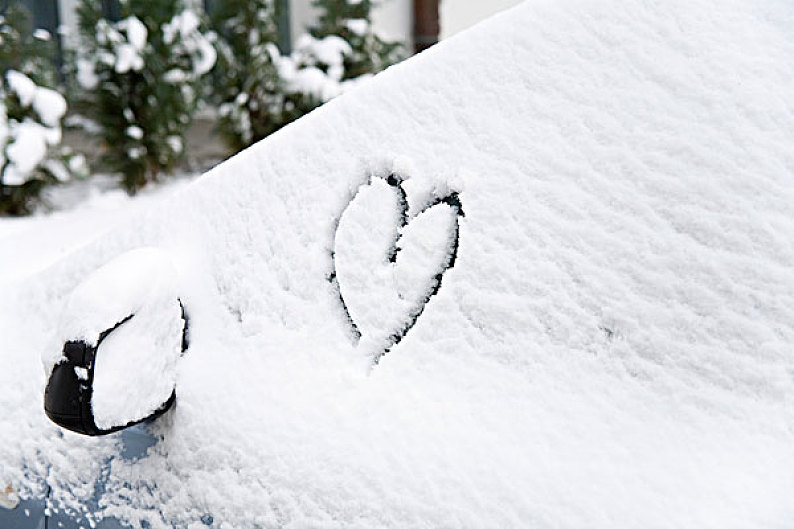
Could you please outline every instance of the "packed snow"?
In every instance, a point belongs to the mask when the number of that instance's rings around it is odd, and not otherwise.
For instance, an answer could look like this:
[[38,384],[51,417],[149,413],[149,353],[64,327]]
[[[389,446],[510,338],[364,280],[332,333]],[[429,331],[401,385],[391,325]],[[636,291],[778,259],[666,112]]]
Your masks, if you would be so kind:
[[[794,250],[794,61],[794,8],[789,1],[530,0],[391,68],[212,170],[188,188],[137,213],[43,270],[0,282],[0,389],[0,478],[25,498],[50,492],[51,507],[85,515],[92,494],[102,491],[92,517],[114,516],[134,526],[294,527],[510,527],[777,528],[794,526]],[[125,460],[120,435],[89,439],[60,430],[41,413],[45,373],[39,356],[60,354],[57,322],[72,312],[66,307],[74,289],[100,267],[141,247],[159,248],[178,277],[171,285],[190,318],[190,347],[176,363],[177,406],[150,426],[158,441],[140,458]],[[400,335],[376,364],[371,341]],[[153,336],[130,336],[120,358],[134,358],[127,345]],[[46,244],[35,250],[52,259]]]
[[126,32],[127,40],[136,52],[143,52],[147,42],[148,35],[148,31],[145,25],[136,16],[130,16],[116,24],[117,28]]
[[125,132],[128,137],[138,140],[142,139],[143,135],[143,131],[140,127],[136,126],[128,126]]
[[60,127],[60,123],[67,110],[67,104],[63,96],[56,91],[45,87],[36,87],[35,94],[32,103],[33,108],[44,124],[49,127]]
[[308,34],[304,34],[299,38],[291,55],[280,56],[276,49],[274,54],[280,77],[285,81],[288,90],[308,95],[322,102],[326,102],[366,80],[370,78],[370,75],[363,75],[351,80],[341,81],[344,74],[344,57],[352,51],[349,43],[336,35],[331,35],[318,39]]
[[[191,9],[187,9],[176,16],[168,23],[163,26],[163,38],[166,43],[176,47],[189,56],[194,58],[192,71],[187,78],[197,78],[209,72],[215,64],[217,57],[217,53],[211,42],[213,37],[211,33],[206,35],[200,31],[200,20],[197,14]],[[174,76],[172,73],[172,83]]]
[[13,70],[9,70],[6,74],[6,78],[10,90],[18,97],[20,104],[24,107],[30,106],[34,101],[37,89],[36,85],[26,74]]
[[81,87],[87,90],[93,90],[98,85],[99,81],[98,77],[95,72],[93,64],[90,60],[81,57],[76,60],[76,65],[77,69],[76,80]]
[[63,96],[55,90],[39,86],[28,76],[15,70],[9,70],[5,75],[10,92],[15,95],[26,117],[22,119],[9,119],[5,104],[0,100],[0,179],[4,185],[11,186],[23,185],[36,175],[36,168],[43,168],[60,180],[67,180],[70,176],[68,169],[58,157],[67,153],[62,151],[48,158],[49,148],[58,146],[62,138],[60,123],[67,110],[67,104]]
[[370,24],[366,19],[351,19],[346,22],[347,29],[358,36],[362,36],[366,35],[369,30]]
[[48,41],[51,39],[51,35],[47,30],[40,28],[38,28],[33,31],[32,36],[37,39],[44,41]]
[[[177,83],[191,81],[209,72],[215,64],[217,53],[212,43],[214,36],[211,32],[205,33],[200,32],[200,20],[197,14],[190,9],[185,9],[162,26],[163,39],[165,43],[171,46],[174,60],[180,64],[166,73],[166,82]],[[111,25],[103,19],[97,25],[97,42],[103,45],[109,44],[111,51],[96,59],[114,67],[116,73],[122,74],[132,71],[142,71],[149,54],[148,44],[149,34],[146,26],[140,19],[133,15]],[[77,79],[82,88],[93,89],[98,82],[95,63],[80,55],[77,59]]]
[[8,185],[22,185],[27,179],[27,175],[46,157],[47,149],[46,128],[32,121],[26,121],[17,125],[14,130],[14,141],[6,149],[6,155],[10,165],[5,169],[3,182]]

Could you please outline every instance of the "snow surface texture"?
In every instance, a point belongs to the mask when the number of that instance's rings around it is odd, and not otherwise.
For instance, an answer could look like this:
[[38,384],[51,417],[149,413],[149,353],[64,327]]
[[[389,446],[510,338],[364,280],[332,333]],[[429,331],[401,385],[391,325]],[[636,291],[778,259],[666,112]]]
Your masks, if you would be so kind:
[[413,326],[432,295],[438,291],[444,272],[453,264],[457,252],[459,227],[457,217],[462,212],[456,196],[436,198],[434,202],[424,205],[420,215],[413,214],[409,224],[407,193],[393,174],[386,180],[378,178],[363,186],[343,214],[336,232],[332,278],[337,284],[341,301],[349,317],[355,339],[365,338],[359,348],[370,351],[375,361],[402,339]]
[[[210,514],[216,527],[507,527],[780,528],[794,525],[794,238],[794,60],[794,8],[789,1],[529,1],[386,71],[213,170],[184,192],[24,283],[5,286],[0,296],[1,373],[0,477],[27,496],[50,486],[55,505],[75,510],[94,490],[94,479],[106,481],[101,512],[157,527],[194,524]],[[120,459],[118,436],[91,440],[57,430],[40,412],[44,375],[37,359],[40,350],[61,348],[51,333],[67,296],[89,273],[116,256],[144,245],[168,251],[179,274],[179,295],[191,318],[191,345],[178,364],[176,406],[154,425],[161,440],[139,460]],[[371,352],[355,340],[340,297],[332,276],[335,246],[358,231],[377,237],[393,227],[393,193],[376,182],[401,175],[412,224],[421,220],[423,205],[456,192],[461,204],[457,257],[410,331],[373,367]],[[363,248],[358,270],[350,247],[347,287],[354,289],[373,262]],[[438,242],[414,259],[430,259],[447,240],[442,219],[426,219]],[[376,276],[374,298],[387,289]],[[412,266],[425,279],[429,267]]]

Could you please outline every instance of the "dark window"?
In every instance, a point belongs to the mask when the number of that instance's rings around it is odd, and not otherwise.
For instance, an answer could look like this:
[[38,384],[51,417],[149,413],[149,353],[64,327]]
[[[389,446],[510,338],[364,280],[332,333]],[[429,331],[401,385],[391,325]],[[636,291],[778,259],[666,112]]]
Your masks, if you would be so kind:
[[[31,15],[32,28],[37,29],[44,29],[49,32],[56,46],[56,55],[55,60],[57,71],[61,73],[63,64],[61,37],[57,30],[60,24],[60,18],[58,0],[24,0],[20,3],[25,6]],[[2,2],[2,7],[5,8],[9,2]]]
[[118,21],[120,18],[120,5],[118,0],[101,0],[102,9],[103,17],[111,21]]
[[281,51],[286,54],[291,51],[291,36],[290,25],[289,0],[276,0],[276,22],[278,30],[278,44]]

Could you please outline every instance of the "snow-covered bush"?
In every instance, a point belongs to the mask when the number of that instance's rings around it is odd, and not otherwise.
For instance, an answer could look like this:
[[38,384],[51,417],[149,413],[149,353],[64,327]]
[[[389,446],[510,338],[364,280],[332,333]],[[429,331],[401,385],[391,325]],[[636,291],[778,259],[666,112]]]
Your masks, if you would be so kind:
[[288,55],[282,54],[276,45],[275,9],[273,0],[229,0],[220,3],[213,17],[214,26],[220,36],[220,75],[216,95],[220,90],[221,131],[234,149],[242,148],[259,140],[341,93],[346,89],[400,59],[400,44],[386,42],[374,33],[370,18],[371,0],[315,0],[314,5],[321,11],[318,26],[299,38],[293,52]]
[[220,103],[220,132],[232,148],[239,150],[269,135],[291,119],[284,115],[284,96],[277,67],[280,56],[276,43],[275,7],[273,0],[228,0],[219,2],[212,15],[213,27],[220,36],[218,65],[219,73],[214,92]]
[[93,119],[102,127],[106,148],[105,159],[112,168],[122,173],[124,186],[132,193],[157,177],[160,172],[171,168],[184,153],[184,134],[191,121],[200,96],[201,80],[215,65],[214,33],[205,30],[202,12],[181,1],[161,0],[139,0],[120,3],[120,21],[110,21],[103,17],[100,1],[83,0],[78,9],[83,46],[77,61],[77,80],[91,104],[87,106]]
[[[320,104],[340,94],[345,89],[345,72],[344,61],[352,52],[352,48],[348,42],[336,35],[329,35],[321,39],[316,38],[309,34],[304,34],[298,40],[294,51],[290,56],[282,57],[279,62],[279,72],[286,90],[294,102],[298,96],[302,96],[303,100],[311,102],[308,106]],[[364,74],[360,78],[369,77],[371,74]]]
[[[313,0],[314,7],[320,12],[318,24],[310,30],[311,36],[324,42],[329,36],[337,37],[349,45],[349,50],[345,50],[342,64],[341,81],[357,78],[363,75],[375,73],[401,60],[402,45],[397,42],[390,42],[377,35],[372,28],[371,11],[374,4],[373,0]],[[337,64],[327,64],[323,55],[317,55],[316,59],[318,63],[325,66],[324,71],[331,73],[331,69],[338,68]],[[332,47],[332,44],[324,44],[321,48],[325,51]]]
[[401,59],[401,43],[384,41],[372,28],[370,12],[373,6],[372,0],[314,0],[313,4],[319,11],[318,24],[298,39],[293,54],[279,59],[279,72],[286,95],[285,104],[289,110],[296,109],[302,114],[327,101]]
[[43,30],[31,31],[28,15],[16,4],[12,4],[4,16],[0,17],[0,214],[18,215],[28,213],[45,185],[67,180],[77,173],[84,173],[85,166],[82,158],[61,147],[61,121],[67,109],[67,103],[61,94],[54,88],[57,77],[51,62],[52,50],[49,34]]

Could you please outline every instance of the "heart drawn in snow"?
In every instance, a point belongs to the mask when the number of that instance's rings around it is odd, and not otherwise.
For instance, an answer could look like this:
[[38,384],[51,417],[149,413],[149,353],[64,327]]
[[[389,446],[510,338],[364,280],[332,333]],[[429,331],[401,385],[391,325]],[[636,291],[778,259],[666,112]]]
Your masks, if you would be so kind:
[[463,213],[457,193],[433,197],[415,214],[410,216],[407,195],[399,178],[391,176],[385,179],[376,177],[361,186],[339,219],[334,244],[334,270],[330,278],[338,287],[340,299],[350,321],[357,340],[378,359],[402,339],[415,324],[431,297],[439,291],[444,272],[454,265],[458,248],[459,218]]

